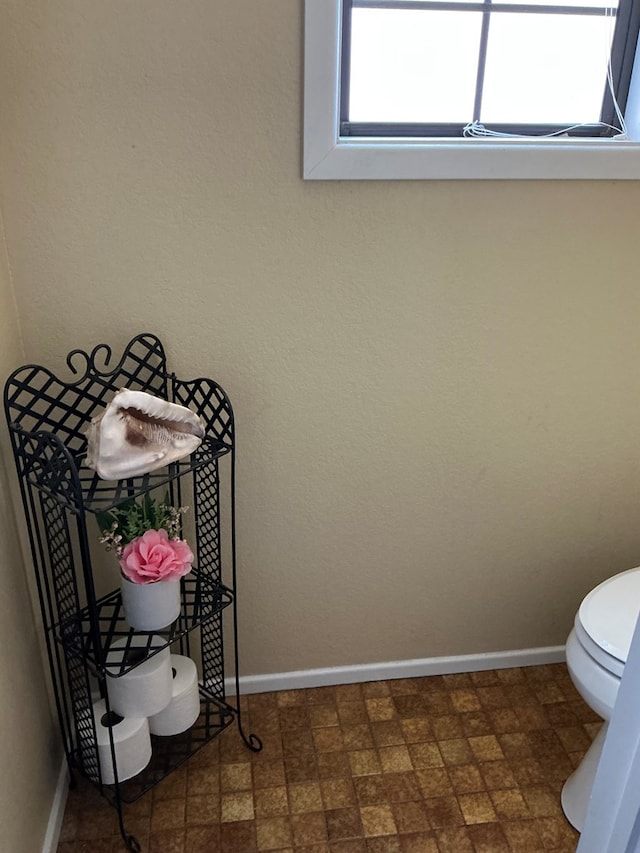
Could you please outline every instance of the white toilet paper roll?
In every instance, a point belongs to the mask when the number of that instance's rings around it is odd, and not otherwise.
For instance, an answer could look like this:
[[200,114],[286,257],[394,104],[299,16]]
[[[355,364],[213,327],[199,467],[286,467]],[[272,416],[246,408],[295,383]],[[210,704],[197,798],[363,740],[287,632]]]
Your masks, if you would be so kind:
[[104,784],[114,784],[115,778],[109,731],[111,730],[113,737],[118,778],[120,782],[135,776],[146,767],[152,757],[152,750],[147,718],[141,717],[123,717],[112,711],[107,715],[105,700],[100,700],[92,705],[96,729],[98,753],[101,775]]
[[152,734],[163,736],[171,736],[185,731],[194,724],[200,713],[200,703],[196,664],[191,658],[185,656],[172,654],[170,659],[173,673],[173,680],[172,699],[165,709],[149,718],[149,729]]
[[[111,709],[124,717],[149,717],[159,712],[168,705],[172,697],[172,676],[169,647],[165,648],[120,677],[112,677],[120,671],[124,653],[127,662],[133,662],[137,655],[145,655],[148,645],[148,635],[133,635],[132,640],[125,638],[117,641],[111,645],[106,659],[107,687]],[[156,647],[164,642],[161,637],[153,636],[152,641]]]

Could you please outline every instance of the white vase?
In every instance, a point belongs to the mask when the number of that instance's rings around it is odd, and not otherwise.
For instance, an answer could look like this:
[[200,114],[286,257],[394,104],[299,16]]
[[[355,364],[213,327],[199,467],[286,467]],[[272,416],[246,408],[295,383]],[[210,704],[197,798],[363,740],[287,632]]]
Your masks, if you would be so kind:
[[136,584],[121,576],[121,593],[125,619],[132,628],[142,631],[153,631],[162,629],[172,624],[179,616],[181,607],[180,592],[180,580],[160,581],[148,584]]

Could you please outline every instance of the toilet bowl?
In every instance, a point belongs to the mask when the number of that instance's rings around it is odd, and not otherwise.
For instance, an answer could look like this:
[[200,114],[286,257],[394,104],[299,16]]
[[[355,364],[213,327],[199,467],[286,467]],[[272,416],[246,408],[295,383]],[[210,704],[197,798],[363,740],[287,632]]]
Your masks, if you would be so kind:
[[594,779],[628,654],[640,608],[640,567],[617,574],[597,586],[583,600],[575,618],[574,625],[566,643],[566,660],[569,673],[576,688],[586,702],[605,722],[580,764],[564,785],[561,797],[563,810],[568,820],[578,831],[582,830],[591,794]]

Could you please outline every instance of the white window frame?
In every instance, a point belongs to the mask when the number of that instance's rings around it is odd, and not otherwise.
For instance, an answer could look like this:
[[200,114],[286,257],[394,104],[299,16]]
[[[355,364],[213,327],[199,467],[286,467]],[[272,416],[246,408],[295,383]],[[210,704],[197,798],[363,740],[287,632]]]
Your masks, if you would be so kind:
[[638,180],[640,176],[640,54],[637,50],[625,117],[629,136],[628,140],[604,139],[581,139],[490,140],[478,138],[426,138],[410,139],[341,137],[339,131],[339,100],[341,33],[341,0],[305,0],[304,117],[303,177],[310,180],[379,179],[595,179]]

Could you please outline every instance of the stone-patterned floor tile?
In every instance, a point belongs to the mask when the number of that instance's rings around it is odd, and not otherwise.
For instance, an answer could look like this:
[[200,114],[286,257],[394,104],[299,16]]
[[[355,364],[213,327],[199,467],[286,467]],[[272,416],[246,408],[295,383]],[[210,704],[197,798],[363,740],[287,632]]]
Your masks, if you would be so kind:
[[[232,725],[141,798],[123,809],[125,828],[139,840],[143,853],[501,853],[574,852],[579,836],[564,818],[559,799],[563,783],[579,762],[602,724],[576,693],[564,665],[556,664],[265,693],[241,698],[246,730],[254,731],[265,742],[261,753],[250,753]],[[68,799],[57,853],[126,853],[115,811],[91,783],[81,777]]]

